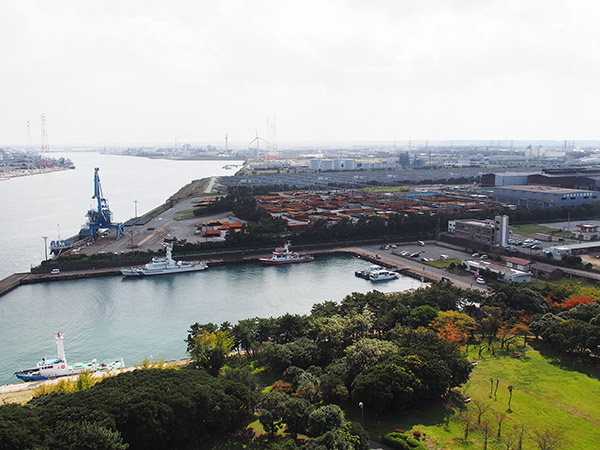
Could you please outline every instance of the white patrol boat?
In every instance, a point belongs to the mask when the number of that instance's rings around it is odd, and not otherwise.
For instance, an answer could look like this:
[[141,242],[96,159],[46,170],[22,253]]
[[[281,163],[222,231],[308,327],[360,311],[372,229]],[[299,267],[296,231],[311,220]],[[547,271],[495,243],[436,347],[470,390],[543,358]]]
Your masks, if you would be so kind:
[[164,243],[164,246],[166,250],[166,257],[155,257],[148,263],[143,266],[121,269],[122,276],[142,276],[161,275],[185,272],[191,272],[205,270],[208,266],[203,262],[174,261],[172,257],[172,245]]

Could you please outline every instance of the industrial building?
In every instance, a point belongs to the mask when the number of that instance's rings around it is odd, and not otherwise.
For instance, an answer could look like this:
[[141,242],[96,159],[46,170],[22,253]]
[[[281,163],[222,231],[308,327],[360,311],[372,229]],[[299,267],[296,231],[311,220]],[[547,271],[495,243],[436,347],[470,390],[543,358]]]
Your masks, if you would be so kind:
[[544,185],[566,188],[593,190],[597,191],[600,190],[600,170],[598,169],[574,168],[576,169],[544,169],[541,174],[533,174],[529,176],[527,184]]
[[507,172],[503,173],[488,173],[481,176],[481,187],[505,186],[524,185],[528,184],[528,177],[534,175],[538,175],[537,172]]
[[529,185],[541,185],[572,189],[582,189],[587,190],[600,191],[600,169],[574,168],[548,168],[540,170],[542,172],[530,172],[520,171],[499,173],[491,173],[483,174],[481,178],[481,185],[485,187]]
[[510,267],[504,266],[485,260],[465,260],[461,262],[466,266],[466,270],[475,274],[481,275],[488,271],[497,275],[498,281],[507,282],[531,282],[531,273],[520,270]]
[[553,259],[558,260],[562,260],[565,256],[584,254],[588,253],[592,251],[600,251],[600,241],[591,241],[591,242],[575,244],[569,244],[557,246],[548,247],[543,249],[544,254],[548,256],[551,255]]
[[448,231],[458,237],[465,239],[473,240],[488,245],[506,247],[509,233],[509,217],[505,215],[500,216],[495,216],[494,220],[490,219],[485,220],[463,219],[452,220],[448,221]]
[[578,229],[574,234],[575,239],[583,241],[595,241],[600,240],[600,233],[598,229],[599,227],[598,225],[590,224],[577,224],[576,227]]
[[497,186],[493,188],[493,200],[510,206],[518,206],[528,208],[547,208],[569,206],[577,206],[586,203],[590,203],[599,201],[599,193],[596,191],[562,188],[538,185],[520,185],[518,186],[505,186],[501,187]]

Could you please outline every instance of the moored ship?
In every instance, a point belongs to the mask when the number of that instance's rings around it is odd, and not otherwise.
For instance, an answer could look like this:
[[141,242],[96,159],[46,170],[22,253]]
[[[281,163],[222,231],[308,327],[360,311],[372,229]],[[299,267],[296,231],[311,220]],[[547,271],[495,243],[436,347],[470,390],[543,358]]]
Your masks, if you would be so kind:
[[372,265],[374,266],[370,266],[368,269],[362,270],[356,270],[355,272],[355,276],[365,279],[365,280],[369,280],[370,278],[371,273],[384,269],[382,267],[377,265]]
[[101,372],[124,368],[124,362],[122,358],[116,359],[109,362],[98,363],[96,359],[86,363],[82,363],[68,364],[65,355],[63,341],[63,335],[59,332],[54,334],[57,350],[57,354],[56,358],[42,358],[33,368],[15,372],[15,376],[24,381],[29,381],[44,380],[59,377],[73,375],[86,371],[95,372]]
[[282,247],[278,247],[272,252],[272,256],[269,258],[258,258],[259,262],[266,265],[276,265],[296,263],[310,262],[314,261],[314,257],[311,255],[302,255],[298,253],[294,252],[290,250],[291,243],[287,240]]
[[166,257],[155,257],[148,263],[143,266],[121,269],[122,276],[142,276],[163,275],[176,273],[200,271],[204,270],[208,268],[207,264],[203,262],[179,261],[172,260],[172,244],[164,244],[166,251]]
[[385,269],[382,269],[370,272],[369,276],[369,280],[372,281],[376,282],[381,281],[386,281],[399,278],[398,277],[398,273]]

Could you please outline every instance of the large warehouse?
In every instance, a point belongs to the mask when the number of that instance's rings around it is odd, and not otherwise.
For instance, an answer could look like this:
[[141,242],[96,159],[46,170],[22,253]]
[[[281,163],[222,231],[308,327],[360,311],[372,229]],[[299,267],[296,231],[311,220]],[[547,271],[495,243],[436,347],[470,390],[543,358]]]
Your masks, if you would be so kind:
[[598,202],[600,193],[596,191],[572,189],[538,185],[519,185],[515,186],[495,186],[493,192],[493,200],[504,204],[524,207],[529,208],[544,208],[568,206],[575,206],[587,203]]

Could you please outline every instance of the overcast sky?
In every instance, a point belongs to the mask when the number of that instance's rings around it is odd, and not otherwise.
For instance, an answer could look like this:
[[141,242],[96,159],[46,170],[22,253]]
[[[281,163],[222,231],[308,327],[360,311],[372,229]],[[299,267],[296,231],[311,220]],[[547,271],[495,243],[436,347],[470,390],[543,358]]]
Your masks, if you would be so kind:
[[569,0],[388,0],[254,0],[170,1],[2,0],[0,4],[0,145],[26,144],[28,119],[34,145],[40,145],[40,114],[45,111],[50,144],[96,144],[205,141],[222,142],[227,132],[231,141],[250,142],[256,131],[268,138],[266,120],[275,118],[278,142],[297,141],[460,139],[597,139],[600,101],[600,2]]

